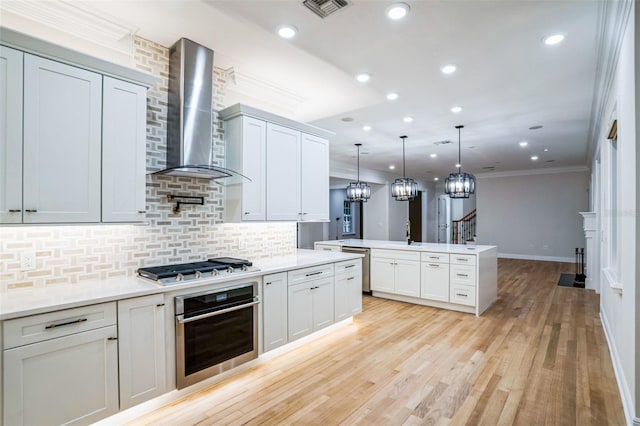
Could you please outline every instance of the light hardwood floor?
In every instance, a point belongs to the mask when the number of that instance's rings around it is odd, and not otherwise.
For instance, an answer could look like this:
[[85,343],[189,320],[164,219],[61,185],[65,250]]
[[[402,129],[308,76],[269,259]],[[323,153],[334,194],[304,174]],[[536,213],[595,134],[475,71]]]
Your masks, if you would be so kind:
[[356,317],[354,324],[135,420],[134,425],[257,424],[384,424],[557,425],[624,425],[624,416],[608,350],[598,314],[599,297],[592,291],[556,286],[559,273],[573,271],[573,264],[499,259],[499,300],[481,317],[370,297],[364,298],[364,312]]

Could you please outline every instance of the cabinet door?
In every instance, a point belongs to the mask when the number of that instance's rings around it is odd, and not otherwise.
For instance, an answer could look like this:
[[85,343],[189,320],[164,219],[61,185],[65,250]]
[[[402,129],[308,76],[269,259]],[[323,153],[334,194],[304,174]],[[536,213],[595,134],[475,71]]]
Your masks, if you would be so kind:
[[116,413],[118,409],[118,375],[117,340],[108,340],[117,336],[116,325],[105,327],[15,348],[4,351],[4,424],[10,425],[81,424],[89,424]]
[[397,259],[396,262],[396,268],[395,293],[413,297],[420,297],[420,261],[414,261]]
[[305,221],[309,220],[314,221],[329,221],[329,141],[325,139],[302,133],[301,148],[301,209],[302,215],[301,220]]
[[141,86],[104,76],[103,105],[102,173],[102,222],[126,222],[141,221],[145,219],[146,199],[145,192],[146,164],[146,88]]
[[300,132],[292,129],[270,123],[267,123],[267,151],[266,174],[267,220],[299,220],[301,211],[300,206]]
[[357,273],[347,278],[348,294],[348,304],[350,317],[361,312],[362,312],[362,273]]
[[287,323],[287,273],[281,273],[264,276],[263,281],[263,292],[262,296],[263,302],[262,306],[263,314],[263,338],[264,352],[274,349],[287,343],[287,334],[288,330]]
[[119,370],[120,390],[120,409],[125,409],[160,395],[164,392],[166,387],[165,308],[163,295],[159,294],[118,301]]
[[266,122],[249,117],[242,117],[242,174],[248,177],[252,181],[242,183],[242,220],[257,220],[264,221],[266,218],[266,187],[265,183],[266,175]]
[[313,309],[313,331],[315,331],[328,326],[334,323],[334,277],[328,277],[322,279],[314,280],[311,289]]
[[360,272],[357,273],[335,275],[335,321],[337,322],[352,316],[358,313],[362,312],[362,276]]
[[422,262],[421,267],[421,296],[422,298],[446,302],[449,302],[449,264],[428,262]]
[[23,109],[23,53],[0,45],[0,223],[22,223],[22,183]]
[[101,104],[102,76],[98,74],[25,53],[24,68],[24,185],[23,189],[24,223],[85,222],[100,222],[101,162]]
[[395,263],[393,259],[385,258],[371,257],[370,276],[370,282],[371,290],[376,291],[381,291],[391,293],[395,293]]
[[288,338],[289,342],[309,334],[313,331],[313,318],[312,314],[313,304],[311,292],[312,282],[305,282],[288,287]]

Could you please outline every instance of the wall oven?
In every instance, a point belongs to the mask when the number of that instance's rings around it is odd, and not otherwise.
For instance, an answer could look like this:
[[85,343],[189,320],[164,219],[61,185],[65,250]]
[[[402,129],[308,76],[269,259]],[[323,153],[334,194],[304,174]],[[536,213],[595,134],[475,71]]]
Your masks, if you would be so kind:
[[250,282],[224,288],[176,296],[175,301],[176,323],[176,356],[177,388],[181,389],[258,357],[258,282]]

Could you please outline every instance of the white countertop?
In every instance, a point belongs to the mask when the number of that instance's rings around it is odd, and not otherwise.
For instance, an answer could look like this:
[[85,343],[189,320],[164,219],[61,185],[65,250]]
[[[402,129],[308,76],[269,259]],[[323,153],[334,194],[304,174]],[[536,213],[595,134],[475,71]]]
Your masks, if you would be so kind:
[[424,243],[420,242],[409,244],[405,241],[366,240],[354,239],[343,239],[339,240],[318,241],[317,244],[355,247],[362,248],[389,249],[416,251],[441,252],[463,254],[473,254],[496,249],[496,246],[484,245],[445,244],[435,243]]
[[360,254],[324,251],[304,250],[297,250],[296,255],[263,260],[253,263],[260,271],[232,274],[221,277],[188,281],[174,285],[160,285],[148,280],[135,276],[126,276],[101,280],[89,280],[80,282],[76,284],[54,285],[41,288],[11,290],[0,294],[0,321],[30,315],[93,304],[159,293],[171,292],[184,289],[254,277],[362,257]]

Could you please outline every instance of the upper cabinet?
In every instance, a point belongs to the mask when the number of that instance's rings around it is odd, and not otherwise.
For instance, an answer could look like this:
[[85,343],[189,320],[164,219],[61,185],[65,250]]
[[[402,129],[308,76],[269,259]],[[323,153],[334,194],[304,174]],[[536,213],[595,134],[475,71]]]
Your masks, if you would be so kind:
[[[146,89],[149,83],[149,76],[93,58],[8,30],[3,30],[1,42],[19,46],[25,51],[0,45],[0,224],[132,222],[145,219]],[[122,70],[123,79],[113,78]],[[141,82],[132,81],[131,77],[141,77]],[[47,51],[56,52],[56,60]],[[103,66],[104,72],[96,71]],[[80,66],[72,64],[75,60]]]
[[226,167],[238,171],[252,181],[236,182],[227,185],[225,220],[229,222],[246,221],[329,221],[329,139],[331,133],[315,127],[300,123],[243,105],[237,104],[220,112],[220,116],[224,121],[226,140]]
[[22,149],[23,95],[22,91],[23,85],[23,53],[0,45],[0,223],[22,223]]

